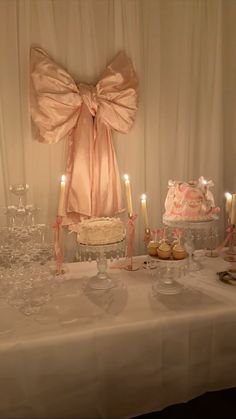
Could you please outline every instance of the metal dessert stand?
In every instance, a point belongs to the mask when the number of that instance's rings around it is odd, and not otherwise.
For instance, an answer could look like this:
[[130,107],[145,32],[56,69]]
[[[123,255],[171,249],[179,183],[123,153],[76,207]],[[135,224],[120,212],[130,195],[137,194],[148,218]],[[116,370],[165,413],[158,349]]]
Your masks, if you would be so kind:
[[107,260],[119,259],[125,255],[126,243],[126,239],[122,240],[122,241],[110,244],[96,245],[90,245],[79,243],[78,247],[77,256],[77,260],[82,261],[89,261],[96,260],[97,264],[97,273],[94,277],[89,278],[88,285],[91,289],[98,290],[106,290],[112,288],[116,286],[116,281],[112,278],[111,278],[107,272],[108,265]]

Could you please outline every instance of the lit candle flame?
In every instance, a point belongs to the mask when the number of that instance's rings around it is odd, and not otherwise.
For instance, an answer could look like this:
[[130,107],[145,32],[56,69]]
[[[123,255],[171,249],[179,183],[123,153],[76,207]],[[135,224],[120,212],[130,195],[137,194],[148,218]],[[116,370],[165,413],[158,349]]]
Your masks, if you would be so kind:
[[127,208],[129,216],[132,216],[133,212],[132,201],[131,192],[131,188],[129,176],[128,174],[124,174],[123,179],[124,177],[125,184],[125,188],[127,204]]

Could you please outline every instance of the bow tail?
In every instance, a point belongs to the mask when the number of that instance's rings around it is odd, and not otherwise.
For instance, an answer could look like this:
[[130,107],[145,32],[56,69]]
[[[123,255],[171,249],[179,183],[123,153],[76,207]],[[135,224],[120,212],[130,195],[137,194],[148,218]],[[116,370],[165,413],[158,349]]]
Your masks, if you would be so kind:
[[66,189],[66,216],[62,223],[65,225],[73,224],[79,222],[82,215],[89,217],[92,215],[92,199],[91,201],[92,191],[93,165],[93,118],[85,105],[83,103],[76,126],[70,137],[68,144],[66,167],[67,188]]
[[117,161],[111,138],[111,129],[100,120],[95,117],[96,129],[96,137],[94,141],[93,171],[92,198],[92,215],[97,216],[111,216],[123,210],[121,190],[120,177]]
[[80,221],[81,217],[102,216],[111,216],[123,210],[120,179],[119,171],[115,153],[111,139],[111,131],[109,127],[96,117],[94,120],[87,107],[83,103],[75,130],[72,133],[68,143],[68,148],[66,168],[67,185],[66,194],[66,216],[63,221],[63,225],[69,225],[74,224]]

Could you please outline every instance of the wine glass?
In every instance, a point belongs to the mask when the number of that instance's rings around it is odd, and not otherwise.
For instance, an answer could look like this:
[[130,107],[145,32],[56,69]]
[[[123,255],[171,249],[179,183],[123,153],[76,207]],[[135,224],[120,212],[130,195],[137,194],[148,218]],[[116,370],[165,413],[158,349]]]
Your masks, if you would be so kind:
[[194,261],[193,258],[193,254],[195,249],[194,242],[194,237],[190,229],[187,233],[187,237],[184,246],[189,256],[189,271],[192,272],[197,271],[200,269],[199,264]]

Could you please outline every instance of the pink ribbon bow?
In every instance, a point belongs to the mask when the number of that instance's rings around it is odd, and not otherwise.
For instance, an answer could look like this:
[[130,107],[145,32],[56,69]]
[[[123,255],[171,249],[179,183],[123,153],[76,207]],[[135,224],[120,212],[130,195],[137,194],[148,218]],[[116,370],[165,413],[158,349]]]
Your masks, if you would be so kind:
[[152,235],[152,234],[150,230],[148,231],[145,230],[144,234],[144,238],[143,240],[146,245],[149,245],[147,244],[151,241]]
[[161,240],[165,240],[166,238],[166,231],[165,227],[159,230],[160,238]]
[[127,249],[127,256],[132,258],[134,249],[135,231],[135,221],[137,217],[137,214],[133,214],[135,215],[130,216],[127,223],[128,242]]
[[120,52],[105,70],[96,86],[77,84],[65,70],[59,66],[41,48],[31,48],[31,114],[35,129],[35,134],[38,141],[50,144],[55,143],[64,138],[68,138],[66,169],[66,216],[62,224],[72,224],[78,222],[81,216],[111,216],[123,209],[121,194],[120,179],[117,162],[111,139],[111,131],[115,130],[126,134],[133,124],[137,109],[137,78],[132,63],[124,52]]
[[61,233],[62,217],[58,216],[57,217],[55,223],[51,226],[55,229],[54,238],[54,249],[55,257],[57,264],[57,270],[59,274],[60,272],[62,263],[63,263],[64,258],[64,254],[63,250]]

